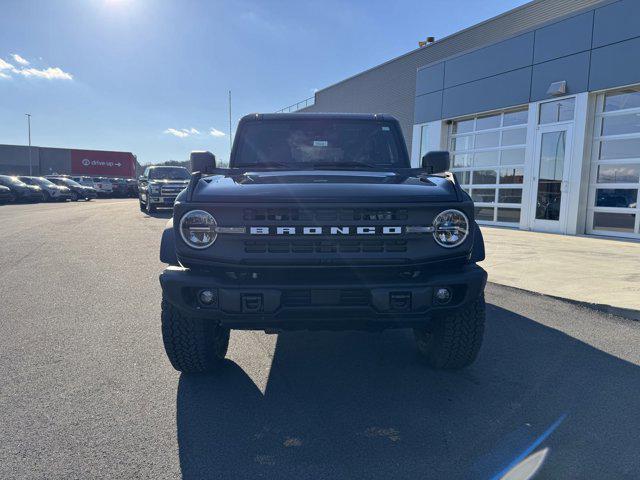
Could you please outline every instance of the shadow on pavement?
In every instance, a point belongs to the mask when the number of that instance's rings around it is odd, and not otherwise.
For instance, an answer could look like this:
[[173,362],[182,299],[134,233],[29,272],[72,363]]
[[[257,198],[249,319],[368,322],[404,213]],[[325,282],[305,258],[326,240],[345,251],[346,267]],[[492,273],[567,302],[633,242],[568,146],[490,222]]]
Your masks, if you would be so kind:
[[[497,478],[509,465],[541,444],[551,449],[538,478],[636,478],[640,468],[637,439],[640,425],[640,368],[522,316],[495,306],[489,306],[486,340],[477,363],[466,371],[455,373],[430,371],[417,360],[413,340],[408,331],[393,331],[380,334],[357,333],[286,333],[279,335],[265,395],[238,365],[230,361],[220,374],[205,376],[181,375],[177,394],[177,422],[180,462],[184,478],[379,478],[383,479],[470,478]],[[547,441],[535,442],[549,429]]]
[[141,213],[146,216],[156,218],[163,218],[167,219],[171,218],[173,214],[173,210],[172,209],[169,209],[165,210],[159,210],[155,212],[151,213],[145,212],[147,211],[141,212]]

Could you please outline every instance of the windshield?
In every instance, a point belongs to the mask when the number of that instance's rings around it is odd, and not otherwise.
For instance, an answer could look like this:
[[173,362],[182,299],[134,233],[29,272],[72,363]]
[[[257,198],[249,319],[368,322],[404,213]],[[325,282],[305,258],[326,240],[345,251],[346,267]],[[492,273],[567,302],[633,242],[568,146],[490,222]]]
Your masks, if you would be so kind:
[[42,186],[48,186],[46,187],[54,186],[55,184],[47,179],[43,178],[35,177],[36,178],[31,178],[31,179],[33,182]]
[[26,186],[27,185],[16,177],[8,176],[4,175],[0,175],[0,184],[6,185],[10,184],[22,186]]
[[80,184],[73,180],[66,178],[62,178],[64,179],[61,179],[63,183],[69,186],[74,186],[78,187],[81,186]]
[[149,174],[149,179],[158,180],[188,180],[190,176],[188,171],[184,168],[178,167],[169,167],[167,168],[156,168],[150,169]]
[[297,120],[284,120],[248,121],[243,127],[239,139],[238,152],[233,160],[233,167],[251,166],[320,167],[324,166],[367,167],[389,167],[396,168],[409,166],[404,150],[400,146],[402,141],[394,123],[385,121],[327,119]]

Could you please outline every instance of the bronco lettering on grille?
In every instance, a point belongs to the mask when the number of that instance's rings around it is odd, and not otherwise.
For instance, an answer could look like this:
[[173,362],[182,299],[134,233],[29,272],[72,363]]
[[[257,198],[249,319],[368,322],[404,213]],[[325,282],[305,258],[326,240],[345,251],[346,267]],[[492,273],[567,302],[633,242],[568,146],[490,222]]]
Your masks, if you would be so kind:
[[258,226],[260,227],[249,227],[249,233],[252,235],[377,235],[400,235],[404,233],[429,233],[433,232],[433,227],[421,226],[314,226],[296,227],[292,226],[278,227]]

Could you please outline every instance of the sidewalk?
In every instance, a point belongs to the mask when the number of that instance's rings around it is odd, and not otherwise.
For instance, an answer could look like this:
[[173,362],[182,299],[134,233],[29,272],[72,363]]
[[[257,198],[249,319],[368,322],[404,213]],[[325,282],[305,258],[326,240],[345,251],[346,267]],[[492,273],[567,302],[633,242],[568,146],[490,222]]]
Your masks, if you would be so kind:
[[[480,264],[488,271],[490,282],[580,302],[601,305],[606,310],[640,320],[640,242],[615,240],[593,237],[583,237],[549,234],[491,227],[482,227],[486,248],[486,260]],[[620,313],[619,309],[633,311]]]

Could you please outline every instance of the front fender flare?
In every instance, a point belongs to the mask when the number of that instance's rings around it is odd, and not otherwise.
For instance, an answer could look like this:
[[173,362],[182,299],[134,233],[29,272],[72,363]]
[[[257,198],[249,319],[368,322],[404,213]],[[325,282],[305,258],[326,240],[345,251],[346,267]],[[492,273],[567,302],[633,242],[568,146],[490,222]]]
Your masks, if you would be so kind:
[[162,234],[160,249],[160,261],[166,264],[179,266],[176,250],[175,239],[175,234],[173,226],[173,217],[167,223]]
[[474,219],[473,224],[474,233],[473,231],[473,242],[471,255],[469,261],[471,263],[476,263],[481,261],[485,259],[485,247],[482,233],[479,226]]

